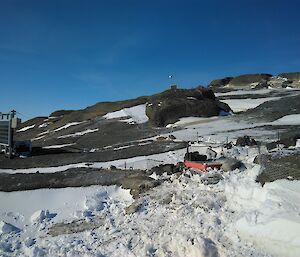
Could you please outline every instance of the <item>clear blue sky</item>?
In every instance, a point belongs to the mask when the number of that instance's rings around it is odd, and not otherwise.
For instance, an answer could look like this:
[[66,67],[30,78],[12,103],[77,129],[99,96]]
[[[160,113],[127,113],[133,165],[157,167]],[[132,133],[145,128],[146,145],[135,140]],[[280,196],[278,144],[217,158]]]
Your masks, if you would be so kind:
[[30,117],[49,114],[56,109],[75,109],[84,108],[97,102],[132,98],[141,95],[148,95],[166,89],[170,83],[167,75],[174,74],[174,82],[183,87],[191,87],[208,84],[212,79],[247,73],[265,72],[275,74],[288,71],[300,71],[300,0],[274,0],[198,1],[184,0],[180,1],[132,0],[106,1],[78,0],[0,0],[0,82],[1,88],[0,111],[8,111],[13,108]]

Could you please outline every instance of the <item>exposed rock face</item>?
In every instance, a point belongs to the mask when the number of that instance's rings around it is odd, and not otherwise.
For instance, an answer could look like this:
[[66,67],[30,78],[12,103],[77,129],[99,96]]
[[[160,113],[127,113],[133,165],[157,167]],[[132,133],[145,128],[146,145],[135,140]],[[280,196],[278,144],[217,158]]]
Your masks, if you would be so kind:
[[221,110],[230,111],[230,107],[226,104],[222,103],[215,99],[215,96],[212,90],[202,87],[198,87],[194,89],[180,89],[174,88],[163,92],[154,96],[150,97],[148,104],[147,103],[146,113],[149,118],[152,125],[161,127],[176,122],[179,118],[192,116],[197,117],[208,117],[220,115],[219,114]]

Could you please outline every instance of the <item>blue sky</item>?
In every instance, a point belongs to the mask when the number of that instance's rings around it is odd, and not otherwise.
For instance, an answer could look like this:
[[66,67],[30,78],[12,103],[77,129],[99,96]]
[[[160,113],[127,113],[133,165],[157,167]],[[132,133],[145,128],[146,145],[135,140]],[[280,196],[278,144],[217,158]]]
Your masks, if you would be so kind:
[[[0,81],[1,89],[0,112],[15,109],[29,117],[49,114],[56,109],[75,109],[84,108],[97,102],[132,98],[142,95],[149,95],[166,89],[173,82],[182,87],[191,87],[208,84],[212,79],[248,73],[265,72],[275,74],[288,71],[300,71],[300,21],[299,16],[300,0],[253,0],[221,1],[211,0],[207,1],[125,0],[96,1],[90,0],[0,0]],[[168,80],[169,73],[174,76],[173,81]]]

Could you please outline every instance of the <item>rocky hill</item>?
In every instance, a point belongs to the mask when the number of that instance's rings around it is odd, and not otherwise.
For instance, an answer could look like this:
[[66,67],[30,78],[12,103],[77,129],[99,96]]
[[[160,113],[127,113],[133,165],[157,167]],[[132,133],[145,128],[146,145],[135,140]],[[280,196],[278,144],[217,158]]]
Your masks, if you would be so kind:
[[255,88],[255,89],[272,87],[275,88],[281,88],[292,87],[290,88],[300,87],[300,72],[294,72],[290,73],[281,73],[276,76],[269,74],[265,73],[259,74],[246,74],[234,77],[226,77],[222,79],[218,79],[211,81],[208,87],[216,91],[223,91],[235,89],[251,89]]
[[[37,117],[23,123],[16,133],[16,140],[31,140],[36,154],[41,155],[52,153],[71,153],[73,154],[87,152],[92,154],[87,157],[91,160],[100,159],[105,160],[115,158],[127,158],[135,155],[137,150],[141,153],[148,154],[182,147],[181,143],[172,142],[172,140],[165,139],[158,141],[149,140],[146,138],[157,137],[168,129],[164,127],[170,123],[174,123],[183,117],[205,117],[218,116],[221,111],[226,112],[231,111],[230,107],[226,104],[219,101],[215,96],[212,90],[203,87],[199,87],[191,89],[180,89],[176,87],[172,88],[160,93],[150,96],[146,96],[124,101],[110,102],[102,102],[86,108],[82,110],[71,110],[73,111],[60,110],[53,113],[48,117]],[[69,155],[63,159],[69,162],[74,156]],[[131,151],[134,147],[135,151]]]

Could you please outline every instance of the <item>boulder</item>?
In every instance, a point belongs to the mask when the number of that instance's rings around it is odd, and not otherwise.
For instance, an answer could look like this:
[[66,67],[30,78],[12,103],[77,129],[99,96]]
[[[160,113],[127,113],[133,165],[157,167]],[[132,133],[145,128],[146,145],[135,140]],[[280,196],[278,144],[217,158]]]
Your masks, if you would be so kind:
[[125,214],[128,215],[132,214],[138,211],[142,208],[143,205],[144,204],[138,201],[134,201],[133,203],[125,208]]
[[231,171],[239,168],[243,166],[242,162],[233,158],[228,158],[223,161],[222,166],[221,168],[225,171],[228,172],[226,171]]
[[161,165],[154,167],[150,170],[149,174],[156,173],[157,175],[161,175],[165,173],[167,173],[169,175],[176,173],[180,171],[179,167],[178,167],[173,164],[161,164]]
[[151,124],[158,127],[163,127],[169,124],[174,123],[183,117],[207,117],[218,116],[221,110],[228,111],[231,109],[226,103],[221,103],[216,99],[214,94],[212,90],[202,87],[198,87],[194,89],[172,89],[168,90],[156,95],[152,96],[149,101],[146,108],[146,113],[149,118]]
[[239,137],[236,142],[236,145],[239,146],[252,146],[257,145],[257,142],[253,139],[248,136],[242,136],[244,137]]
[[121,183],[121,186],[126,189],[130,189],[130,191],[131,195],[135,198],[138,198],[139,194],[141,194],[152,188],[153,188],[159,185],[161,183],[160,182],[149,177],[145,175],[140,175],[136,174],[138,175],[129,176],[124,178]]
[[184,159],[184,160],[195,161],[205,161],[207,160],[207,156],[205,155],[198,154],[200,153],[196,151],[197,152],[189,152],[185,154]]

